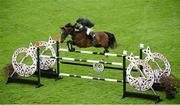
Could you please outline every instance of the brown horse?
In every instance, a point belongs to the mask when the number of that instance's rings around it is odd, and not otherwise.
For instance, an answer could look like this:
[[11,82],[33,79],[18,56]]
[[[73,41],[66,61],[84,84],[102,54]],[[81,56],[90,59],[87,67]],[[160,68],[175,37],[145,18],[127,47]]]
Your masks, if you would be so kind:
[[103,47],[105,49],[104,52],[105,54],[105,52],[109,52],[108,48],[111,47],[109,48],[114,48],[116,45],[116,40],[113,34],[108,32],[94,32],[96,40],[94,43],[93,40],[86,35],[86,29],[85,29],[81,31],[77,31],[74,29],[76,29],[75,25],[73,25],[69,23],[67,24],[63,27],[61,29],[61,35],[60,42],[63,43],[67,36],[70,35],[71,35],[71,37],[72,41],[69,41],[67,42],[68,48],[70,51],[74,51],[76,49],[72,48],[72,45],[78,45],[76,46],[84,48],[93,46],[96,47]]

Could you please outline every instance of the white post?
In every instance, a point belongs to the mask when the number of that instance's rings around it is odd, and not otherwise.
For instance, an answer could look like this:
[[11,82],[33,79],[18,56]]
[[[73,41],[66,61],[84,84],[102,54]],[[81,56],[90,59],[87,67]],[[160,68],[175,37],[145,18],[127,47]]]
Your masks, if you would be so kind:
[[125,50],[123,50],[123,56],[126,55],[127,55],[127,51]]
[[140,49],[143,49],[144,48],[144,44],[140,44]]

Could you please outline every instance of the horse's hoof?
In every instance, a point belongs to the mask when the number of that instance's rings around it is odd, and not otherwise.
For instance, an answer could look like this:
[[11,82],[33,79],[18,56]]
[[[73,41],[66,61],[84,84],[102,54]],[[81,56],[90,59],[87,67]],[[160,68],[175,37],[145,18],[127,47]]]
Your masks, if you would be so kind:
[[109,53],[109,50],[106,50],[102,53]]
[[72,48],[68,50],[71,52],[75,51],[75,48]]
[[73,51],[75,51],[75,48],[70,49]]

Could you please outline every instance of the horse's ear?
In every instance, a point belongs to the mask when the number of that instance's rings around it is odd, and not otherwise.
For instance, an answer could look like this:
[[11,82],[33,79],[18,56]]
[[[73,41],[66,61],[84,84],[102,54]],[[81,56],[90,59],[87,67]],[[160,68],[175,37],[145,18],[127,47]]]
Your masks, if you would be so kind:
[[72,24],[70,23],[68,23],[68,26],[72,26]]
[[64,26],[66,27],[72,27],[72,25],[73,24],[69,23]]

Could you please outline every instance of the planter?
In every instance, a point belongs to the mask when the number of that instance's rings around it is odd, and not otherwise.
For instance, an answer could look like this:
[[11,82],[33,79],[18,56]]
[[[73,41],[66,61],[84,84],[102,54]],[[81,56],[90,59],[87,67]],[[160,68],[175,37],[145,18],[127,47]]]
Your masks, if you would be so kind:
[[168,90],[166,90],[166,98],[169,99],[174,99],[176,95],[177,92],[175,88],[174,89]]

